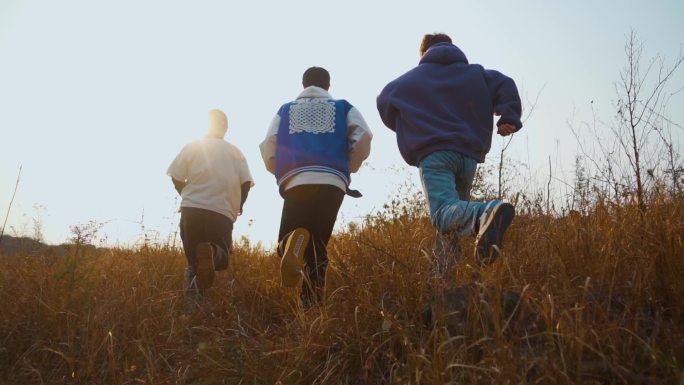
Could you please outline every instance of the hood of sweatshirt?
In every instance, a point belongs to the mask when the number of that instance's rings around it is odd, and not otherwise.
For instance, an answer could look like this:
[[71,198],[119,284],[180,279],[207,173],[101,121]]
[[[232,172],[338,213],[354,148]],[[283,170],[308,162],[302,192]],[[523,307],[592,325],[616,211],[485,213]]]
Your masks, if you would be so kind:
[[297,97],[297,99],[302,98],[324,98],[333,99],[330,93],[324,89],[316,86],[309,86],[302,91]]
[[468,64],[468,61],[464,53],[456,46],[450,43],[436,43],[428,49],[420,60],[420,64],[427,63],[444,64],[461,63]]

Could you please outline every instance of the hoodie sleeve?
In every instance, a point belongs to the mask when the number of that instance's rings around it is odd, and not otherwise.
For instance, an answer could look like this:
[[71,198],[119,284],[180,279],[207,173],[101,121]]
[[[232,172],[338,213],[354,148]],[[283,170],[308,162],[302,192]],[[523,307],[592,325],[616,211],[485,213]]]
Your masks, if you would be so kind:
[[369,156],[372,138],[372,134],[368,126],[360,112],[355,107],[351,107],[347,115],[348,155],[350,172],[357,172],[365,159]]
[[383,122],[386,126],[394,131],[395,130],[396,118],[399,112],[391,103],[391,95],[393,88],[393,83],[388,83],[390,84],[386,85],[377,98],[376,101],[378,111]]
[[522,104],[515,82],[510,78],[495,70],[484,70],[485,79],[489,88],[492,98],[493,107],[496,114],[501,116],[497,122],[497,126],[508,123],[514,125],[518,130],[522,127],[521,116]]
[[278,129],[280,122],[280,115],[276,114],[272,120],[267,133],[266,137],[259,146],[262,158],[265,166],[268,171],[275,174],[275,157],[277,141],[277,135]]

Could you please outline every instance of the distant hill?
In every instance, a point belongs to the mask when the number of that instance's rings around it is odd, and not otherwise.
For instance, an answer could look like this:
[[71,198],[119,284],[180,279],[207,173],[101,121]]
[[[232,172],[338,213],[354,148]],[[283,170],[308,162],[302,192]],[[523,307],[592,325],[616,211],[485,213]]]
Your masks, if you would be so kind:
[[4,256],[25,255],[49,253],[61,256],[65,254],[68,245],[49,245],[29,237],[16,237],[7,235],[3,235],[0,241],[0,256]]

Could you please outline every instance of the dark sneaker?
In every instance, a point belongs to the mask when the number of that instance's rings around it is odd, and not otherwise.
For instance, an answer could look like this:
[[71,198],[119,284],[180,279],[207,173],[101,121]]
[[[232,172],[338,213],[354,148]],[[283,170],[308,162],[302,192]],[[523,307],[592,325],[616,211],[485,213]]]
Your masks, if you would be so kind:
[[485,265],[493,263],[499,256],[501,252],[502,243],[505,232],[515,216],[515,209],[511,204],[504,202],[498,202],[487,208],[480,219],[480,228],[476,239],[475,256],[477,262],[481,265]]
[[199,292],[202,293],[212,286],[215,274],[214,259],[214,251],[212,245],[207,242],[197,244],[196,251],[197,266],[196,271],[196,282]]
[[287,237],[281,262],[281,273],[282,285],[286,287],[296,287],[301,277],[301,272],[304,265],[304,255],[309,242],[310,236],[309,231],[303,228],[297,228]]

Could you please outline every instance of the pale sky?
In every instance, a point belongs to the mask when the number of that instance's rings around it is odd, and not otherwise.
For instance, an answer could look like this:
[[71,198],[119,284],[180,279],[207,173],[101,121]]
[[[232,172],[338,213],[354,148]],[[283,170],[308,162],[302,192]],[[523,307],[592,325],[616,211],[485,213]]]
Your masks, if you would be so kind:
[[[557,173],[571,172],[576,143],[565,122],[590,120],[590,100],[601,116],[609,120],[615,95],[613,85],[625,63],[623,44],[630,28],[635,28],[645,45],[645,59],[659,53],[672,60],[684,44],[684,0],[624,1],[400,1],[174,1],[0,0],[0,227],[5,216],[20,165],[24,168],[5,233],[31,236],[33,219],[42,223],[45,239],[51,243],[63,243],[70,235],[68,226],[91,221],[106,223],[100,236],[107,235],[107,244],[131,245],[141,238],[141,217],[146,230],[157,231],[163,239],[177,227],[179,201],[165,170],[183,145],[206,134],[208,110],[218,108],[226,112],[229,122],[228,141],[239,147],[246,156],[256,184],[235,226],[234,239],[244,235],[267,246],[276,239],[282,205],[273,176],[264,169],[258,147],[278,106],[298,96],[303,71],[313,65],[326,67],[331,74],[331,95],[348,100],[361,111],[374,133],[371,155],[359,174],[353,175],[352,187],[365,193],[362,199],[345,198],[338,221],[339,226],[382,207],[404,183],[419,185],[417,169],[406,167],[397,151],[394,134],[380,123],[374,100],[385,84],[417,65],[419,41],[424,33],[446,32],[471,60],[514,77],[523,97],[532,98],[543,89],[534,113],[514,139],[509,155],[546,174],[550,155]],[[670,118],[684,124],[684,92],[671,99]],[[673,81],[674,88],[684,86],[684,70]]]

